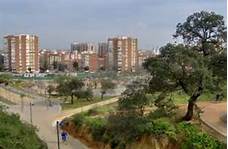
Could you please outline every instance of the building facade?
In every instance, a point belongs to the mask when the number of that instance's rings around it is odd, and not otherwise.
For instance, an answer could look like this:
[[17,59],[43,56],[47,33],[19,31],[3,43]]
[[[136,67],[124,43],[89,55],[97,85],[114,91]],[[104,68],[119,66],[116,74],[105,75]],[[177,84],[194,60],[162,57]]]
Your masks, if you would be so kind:
[[15,72],[21,73],[30,71],[34,72],[38,72],[39,70],[39,49],[38,51],[39,45],[39,40],[37,36],[35,35],[21,34],[19,35],[12,35],[4,36],[4,53],[3,51],[4,59],[4,65],[5,69],[10,71]]
[[98,65],[97,62],[98,62],[97,53],[95,52],[82,52],[81,54],[81,58],[79,62],[80,67],[85,70],[91,72],[96,72],[97,70]]
[[52,70],[57,69],[56,66],[57,65],[62,65],[66,66],[66,69],[70,71],[74,70],[72,66],[75,59],[73,58],[75,58],[69,50],[52,50],[42,49],[40,52],[40,66],[44,69]]
[[109,38],[108,41],[109,63],[109,68],[110,68],[118,72],[134,72],[136,71],[137,63],[137,48],[138,50],[137,40],[136,38],[126,37],[122,36],[124,37]]
[[101,70],[107,70],[108,68],[108,43],[102,42],[104,43],[98,43],[98,69]]
[[83,52],[87,51],[91,51],[96,52],[96,45],[92,43],[86,43],[88,42],[83,43],[77,42],[73,42],[71,45],[71,51],[76,51],[80,53]]

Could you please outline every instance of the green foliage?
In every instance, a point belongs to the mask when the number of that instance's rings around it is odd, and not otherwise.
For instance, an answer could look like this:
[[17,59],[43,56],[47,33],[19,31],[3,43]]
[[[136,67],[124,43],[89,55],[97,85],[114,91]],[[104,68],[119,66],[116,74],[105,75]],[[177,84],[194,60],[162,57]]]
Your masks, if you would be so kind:
[[103,136],[106,130],[106,123],[105,119],[101,118],[94,118],[90,123],[90,127],[89,125],[93,139],[97,141],[101,141],[103,140]]
[[146,90],[146,86],[142,82],[136,81],[129,85],[128,85],[126,90],[122,93],[122,97],[120,99],[118,103],[119,105],[119,109],[120,111],[124,111],[127,115],[127,113],[132,113],[136,114],[143,115],[145,111],[145,108],[150,106],[151,104],[150,98],[147,97]]
[[49,95],[49,97],[52,93],[53,92],[55,91],[55,87],[51,85],[48,85],[47,87],[47,91]]
[[184,23],[178,23],[177,26],[176,33],[173,37],[182,37],[183,40],[188,44],[195,46],[195,47],[198,51],[203,52],[204,55],[209,55],[216,51],[217,49],[223,47],[222,43],[226,42],[226,28],[224,20],[224,17],[213,12],[200,11],[202,12],[197,12],[189,16]]
[[222,143],[205,133],[196,128],[195,126],[184,122],[183,122],[179,124],[178,124],[177,128],[177,132],[184,135],[182,139],[183,139],[181,143],[183,149],[187,149],[191,148],[198,149],[206,149],[204,148],[211,149],[225,149],[226,147],[226,145]]
[[160,118],[153,120],[147,118],[145,122],[140,125],[138,125],[138,129],[140,130],[143,135],[145,135],[145,134],[154,136],[158,138],[163,136],[167,136],[171,138],[176,138],[176,134],[175,130],[176,132],[175,126],[169,119],[165,118]]
[[[58,95],[65,96],[71,96],[71,104],[73,104],[73,97],[76,96],[78,98],[80,98],[80,95],[82,95],[82,88],[84,85],[84,83],[80,80],[74,77],[60,76],[62,77],[57,78],[56,81],[58,85],[57,84],[56,91],[60,94]],[[88,95],[91,96],[91,94]]]
[[74,61],[73,63],[73,67],[75,71],[78,71],[79,69],[79,65],[77,61]]
[[151,74],[152,78],[151,78],[149,87],[151,93],[159,92],[163,94],[167,94],[179,90],[181,90],[186,93],[189,97],[189,102],[187,114],[184,118],[186,120],[191,120],[193,115],[193,107],[195,103],[202,94],[206,90],[221,92],[221,86],[225,84],[223,83],[226,78],[226,62],[227,64],[226,51],[224,45],[226,41],[226,29],[224,21],[222,16],[218,15],[213,12],[208,12],[203,11],[192,14],[188,17],[184,23],[179,23],[177,26],[175,37],[181,37],[185,41],[185,45],[180,44],[176,45],[168,44],[160,49],[161,53],[159,56],[150,58],[145,61],[144,66]]
[[40,57],[40,71],[43,72],[44,72],[49,69],[49,64],[47,59],[43,57]]
[[107,93],[106,92],[115,88],[116,86],[117,85],[110,80],[103,79],[100,81],[101,85],[101,97],[103,100],[103,95]]
[[[91,119],[87,117],[77,117],[76,124],[80,126],[84,123],[94,128],[94,135],[98,136],[97,140],[102,140],[106,143],[110,143],[112,148],[125,148],[127,144],[136,141],[145,135],[152,136],[156,138],[165,137],[172,139],[181,144],[181,148],[212,149],[221,149],[226,147],[221,143],[212,137],[198,129],[195,125],[184,123],[177,123],[173,121],[171,117],[175,107],[172,96],[173,93],[180,92],[190,97],[189,98],[188,110],[184,120],[191,120],[195,103],[200,97],[204,93],[215,91],[219,91],[225,87],[226,71],[226,50],[223,45],[226,39],[225,35],[226,29],[224,22],[223,17],[212,12],[203,12],[195,13],[187,18],[186,22],[178,24],[175,37],[180,37],[185,41],[184,44],[168,44],[160,49],[161,55],[147,59],[143,65],[150,72],[151,76],[149,84],[147,82],[137,81],[127,86],[126,90],[122,95],[119,101],[118,110],[115,114],[111,114],[108,119],[106,124],[100,119],[95,122]],[[101,95],[105,94],[107,89],[113,86],[107,82],[101,81]],[[144,114],[144,110],[153,106],[157,108],[148,115]],[[154,99],[148,98],[148,92]]]
[[166,137],[180,145],[181,148],[186,149],[192,148],[201,149],[207,148],[210,149],[224,149],[225,145],[207,134],[203,132],[196,126],[192,124],[183,122],[177,123],[169,118],[165,117],[163,118],[159,118],[151,117],[151,115],[145,116],[141,116],[130,114],[111,114],[108,119],[102,118],[98,118],[90,117],[89,111],[88,113],[78,114],[72,118],[77,128],[83,126],[88,127],[94,140],[103,142],[111,145],[112,148],[125,148],[127,144],[130,144],[139,140],[144,136],[149,136],[158,139]]
[[0,135],[1,133],[0,142],[0,148],[5,149],[46,149],[47,147],[38,137],[35,132],[35,129],[31,126],[27,124],[22,123],[20,120],[18,115],[13,114],[9,115],[2,111],[2,108],[0,111],[0,122],[1,120],[0,127]]
[[12,76],[8,74],[1,74],[0,77],[0,85],[1,83],[8,84],[11,82]]
[[144,117],[132,115],[121,115],[115,114],[117,115],[111,115],[108,120],[107,126],[107,130],[103,137],[104,137],[105,142],[108,142],[117,146],[122,145],[120,146],[125,146],[140,139],[143,136],[151,136],[158,139],[161,137],[167,137],[171,139],[176,139],[177,137],[175,126],[170,120],[166,118],[160,119],[152,119],[148,117]]
[[89,127],[90,130],[92,135],[93,139],[97,141],[102,141],[104,133],[105,133],[106,129],[106,120],[102,118],[92,118],[88,117],[88,113],[84,113],[82,114],[78,114],[73,117],[73,121],[76,127],[79,128],[83,126],[84,125],[88,127]]
[[86,114],[85,116],[85,113],[80,113],[82,114],[77,114],[72,117],[72,120],[76,127],[79,128],[83,125],[85,118]]
[[84,98],[88,100],[92,100],[93,96],[93,93],[91,88],[87,88],[86,90],[82,90],[78,92],[78,96],[76,97],[80,98]]

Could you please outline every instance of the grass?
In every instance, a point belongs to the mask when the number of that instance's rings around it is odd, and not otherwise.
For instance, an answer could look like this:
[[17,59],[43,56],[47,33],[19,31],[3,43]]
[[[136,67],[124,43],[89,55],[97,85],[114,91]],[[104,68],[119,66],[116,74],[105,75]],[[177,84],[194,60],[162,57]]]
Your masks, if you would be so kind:
[[106,115],[112,112],[115,112],[117,108],[118,104],[116,103],[111,103],[113,104],[109,104],[101,107],[98,107],[91,109],[87,112],[88,114],[94,116],[92,115],[97,115],[102,116]]
[[2,97],[0,97],[0,102],[2,102],[9,105],[15,105],[15,103],[9,100]]
[[47,149],[47,145],[39,139],[35,132],[37,130],[30,125],[26,123],[22,123],[20,120],[19,116],[15,114],[8,114],[1,109],[0,110],[0,122],[1,120],[0,127],[0,135],[1,133],[0,142],[0,148],[3,149]]
[[102,101],[100,97],[96,96],[97,97],[93,97],[93,100],[89,101],[85,99],[74,99],[74,104],[71,104],[70,101],[70,97],[67,99],[67,103],[62,103],[61,105],[63,110],[73,109],[88,105],[92,104],[106,100],[113,98],[113,96],[104,96],[104,98]]
[[[174,93],[170,96],[173,100],[175,104],[186,104],[188,103],[188,99],[190,98],[189,96],[182,92],[176,92]],[[206,92],[204,93],[199,97],[198,101],[215,101],[215,94],[209,93],[210,92]],[[153,95],[149,94],[148,93],[148,98],[155,99],[155,97]],[[226,98],[225,96],[223,100],[226,100]]]

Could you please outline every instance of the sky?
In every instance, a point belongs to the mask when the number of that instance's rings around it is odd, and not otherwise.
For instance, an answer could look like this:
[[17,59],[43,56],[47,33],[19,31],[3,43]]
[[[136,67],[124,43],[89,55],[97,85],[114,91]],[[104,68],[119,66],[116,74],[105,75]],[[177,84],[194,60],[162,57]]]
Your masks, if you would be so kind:
[[226,21],[226,11],[227,7],[226,0],[0,0],[0,34],[1,40],[0,45],[1,49],[3,45],[3,36],[10,34],[35,34],[39,36],[40,42],[40,48],[55,49],[70,49],[70,43],[74,41],[83,42],[90,42],[94,43],[107,41],[107,38],[118,36],[130,36],[138,39],[139,49],[148,49],[157,48],[164,45],[169,42],[173,42],[175,40],[171,37],[175,32],[176,25],[180,22],[184,22],[187,17],[193,13],[201,10],[212,11],[224,16]]

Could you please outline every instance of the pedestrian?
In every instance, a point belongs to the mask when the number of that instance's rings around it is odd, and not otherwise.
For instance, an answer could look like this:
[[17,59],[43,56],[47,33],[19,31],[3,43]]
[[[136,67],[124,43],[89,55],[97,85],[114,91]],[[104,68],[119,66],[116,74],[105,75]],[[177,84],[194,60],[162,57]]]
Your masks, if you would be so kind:
[[66,131],[62,131],[61,135],[63,143],[64,141],[64,144],[67,140],[68,135]]

